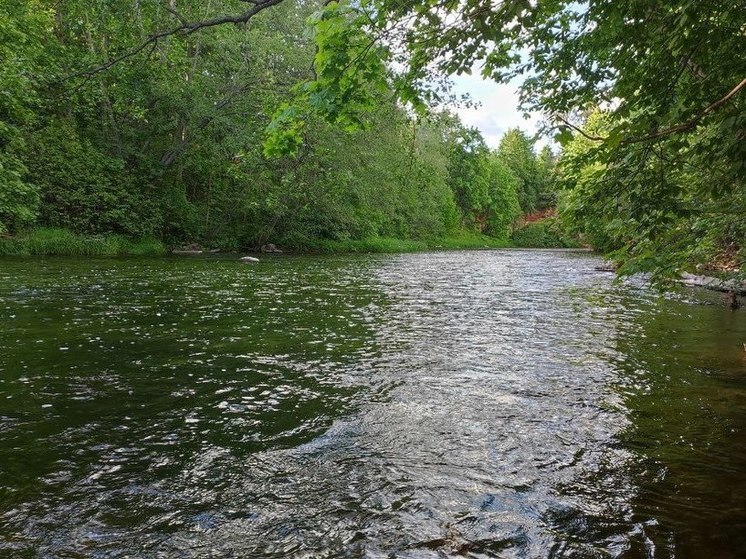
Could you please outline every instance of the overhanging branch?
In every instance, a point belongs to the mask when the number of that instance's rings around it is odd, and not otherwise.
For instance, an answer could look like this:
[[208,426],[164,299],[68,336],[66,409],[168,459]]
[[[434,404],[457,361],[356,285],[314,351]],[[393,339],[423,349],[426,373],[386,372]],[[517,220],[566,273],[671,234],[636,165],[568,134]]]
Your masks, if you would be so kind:
[[711,104],[702,111],[686,122],[676,126],[649,134],[640,138],[626,140],[626,143],[636,143],[656,139],[673,134],[683,132],[692,129],[706,116],[727,102],[746,86],[746,77],[741,82],[728,92],[725,96]]
[[[723,97],[712,103],[696,115],[689,120],[681,124],[665,129],[656,131],[641,137],[624,139],[619,143],[626,144],[638,143],[658,139],[670,135],[687,131],[692,129],[697,126],[702,119],[726,103],[731,99],[740,91],[746,87],[746,77],[741,82],[732,89]],[[576,131],[586,138],[592,141],[603,142],[607,141],[608,137],[597,136],[589,134],[563,117],[557,116],[555,118],[566,126]]]
[[174,28],[153,33],[143,42],[138,46],[96,67],[70,75],[67,79],[82,76],[88,78],[105,71],[125,60],[135,56],[150,46],[154,47],[160,39],[175,35],[188,35],[205,28],[228,24],[245,24],[253,17],[262,11],[272,6],[279,4],[284,0],[251,0],[252,8],[238,15],[228,15],[195,22],[186,22],[182,21],[181,25]]

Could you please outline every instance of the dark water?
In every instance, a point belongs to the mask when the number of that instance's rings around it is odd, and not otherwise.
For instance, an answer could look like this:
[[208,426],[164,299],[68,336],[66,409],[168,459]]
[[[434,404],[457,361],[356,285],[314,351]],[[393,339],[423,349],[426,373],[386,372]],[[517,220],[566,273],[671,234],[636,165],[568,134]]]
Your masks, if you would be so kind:
[[1,260],[0,269],[0,557],[110,557],[363,558],[512,557],[746,558],[746,312],[728,312],[717,295],[688,293],[662,298],[640,285],[612,285],[609,275],[592,270],[597,260],[586,253],[489,251],[391,256],[269,259],[255,266],[224,259],[94,260]]

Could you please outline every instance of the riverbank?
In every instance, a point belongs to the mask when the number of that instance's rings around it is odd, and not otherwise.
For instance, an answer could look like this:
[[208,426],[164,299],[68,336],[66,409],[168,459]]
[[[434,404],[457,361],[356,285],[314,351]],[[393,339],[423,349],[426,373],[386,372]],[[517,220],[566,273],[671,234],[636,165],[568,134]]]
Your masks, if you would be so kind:
[[292,249],[299,252],[332,254],[359,253],[395,253],[418,252],[430,250],[449,250],[470,249],[505,248],[513,246],[508,240],[473,234],[463,234],[463,235],[424,240],[411,240],[383,237],[378,237],[356,240],[326,240],[322,239],[309,241]]
[[30,231],[21,236],[0,239],[0,256],[31,256],[35,255],[52,256],[156,256],[166,254],[168,249],[162,242],[152,238],[138,239],[132,239],[116,234],[86,236],[73,233],[67,230],[41,228]]
[[[577,248],[581,246],[578,242],[555,234],[540,223],[532,223],[516,230],[510,239],[490,237],[486,235],[468,232],[462,232],[446,237],[420,240],[385,237],[372,237],[364,239],[333,240],[325,239],[312,239],[290,245],[280,245],[284,251],[295,253],[341,254],[350,253],[402,253],[432,250],[494,249],[499,248]],[[15,237],[0,238],[0,256],[156,256],[165,254],[170,251],[166,244],[154,238],[132,239],[117,234],[95,235],[81,235],[63,229],[39,228]],[[224,247],[211,247],[222,252]]]

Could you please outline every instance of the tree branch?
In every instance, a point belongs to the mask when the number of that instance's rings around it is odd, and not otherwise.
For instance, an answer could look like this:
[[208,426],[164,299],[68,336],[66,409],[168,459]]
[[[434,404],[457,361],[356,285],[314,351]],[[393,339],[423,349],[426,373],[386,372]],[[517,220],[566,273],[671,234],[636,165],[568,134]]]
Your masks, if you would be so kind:
[[[620,144],[627,144],[638,143],[661,138],[676,133],[684,132],[693,128],[706,116],[714,111],[727,102],[746,86],[746,77],[741,82],[728,92],[725,96],[711,104],[689,120],[681,124],[665,129],[656,131],[641,137],[622,140]],[[608,138],[588,134],[576,125],[574,125],[562,117],[557,116],[556,119],[579,133],[586,138],[592,141],[605,142]]]
[[183,22],[178,27],[153,33],[143,42],[138,46],[96,67],[71,75],[66,78],[83,77],[89,78],[108,69],[125,60],[134,57],[151,45],[155,46],[158,40],[172,35],[189,35],[202,29],[227,24],[244,24],[260,12],[272,6],[279,4],[284,0],[252,0],[253,7],[242,14],[232,16],[228,15],[195,22]]
[[740,83],[731,90],[722,98],[711,104],[702,111],[686,122],[676,126],[649,134],[640,138],[626,140],[626,143],[634,143],[657,139],[664,136],[689,130],[695,127],[699,122],[703,118],[727,102],[741,90],[746,86],[746,77]]
[[596,141],[601,142],[605,141],[607,138],[602,137],[588,134],[584,130],[565,119],[565,118],[557,116],[556,118],[564,124],[579,133],[586,138],[592,141]]

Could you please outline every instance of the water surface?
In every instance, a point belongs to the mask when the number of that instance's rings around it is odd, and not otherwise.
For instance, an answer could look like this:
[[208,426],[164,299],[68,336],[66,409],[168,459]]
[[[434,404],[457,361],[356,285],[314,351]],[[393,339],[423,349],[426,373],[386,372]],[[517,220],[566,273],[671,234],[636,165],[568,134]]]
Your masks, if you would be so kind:
[[365,257],[268,257],[256,266],[226,258],[104,259],[5,259],[0,262],[0,549],[2,557],[144,557],[359,558],[514,557],[727,558],[746,557],[746,314],[727,310],[716,294],[687,292],[662,298],[641,284],[613,285],[610,275],[593,270],[598,258],[584,253],[549,251],[477,251]]

